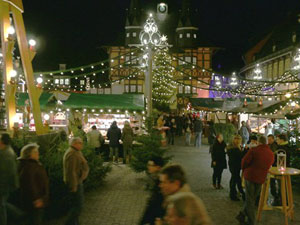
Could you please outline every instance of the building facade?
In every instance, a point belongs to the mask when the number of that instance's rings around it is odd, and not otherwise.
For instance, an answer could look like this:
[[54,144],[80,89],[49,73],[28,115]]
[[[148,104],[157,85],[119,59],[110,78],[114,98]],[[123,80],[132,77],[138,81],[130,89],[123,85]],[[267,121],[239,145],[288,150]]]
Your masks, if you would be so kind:
[[[172,65],[176,70],[175,79],[178,83],[177,92],[177,99],[172,108],[176,108],[180,109],[186,106],[189,101],[189,97],[196,97],[209,98],[209,91],[201,88],[209,88],[200,81],[210,82],[211,76],[212,56],[215,50],[211,45],[203,42],[200,37],[199,29],[194,22],[194,13],[190,0],[183,0],[179,13],[176,11],[169,11],[170,8],[168,2],[157,2],[153,1],[153,8],[157,10],[153,15],[158,25],[159,29],[162,28],[161,33],[167,35],[168,39],[168,44],[171,46],[169,50],[172,57]],[[138,50],[134,51],[141,43],[139,36],[148,15],[145,12],[140,6],[140,0],[132,0],[128,10],[125,24],[124,45],[120,46],[106,46],[110,61],[110,71],[109,76],[111,81],[118,81],[120,78],[132,75],[131,77],[112,84],[111,89],[111,93],[115,94],[130,93],[145,93],[145,76],[144,72],[138,73],[137,70],[141,65],[142,52]],[[118,58],[118,60],[113,59]]]
[[[254,71],[259,65],[260,71],[261,69],[262,80],[271,81],[275,82],[283,78],[286,72],[290,71],[295,65],[294,57],[297,52],[299,47],[300,33],[300,15],[296,14],[292,14],[294,15],[289,15],[287,19],[277,26],[271,31],[267,34],[260,41],[244,54],[245,67],[241,69],[240,74],[248,79],[254,79],[255,74]],[[298,87],[298,83],[292,83],[288,84],[280,84],[276,85],[275,89],[280,91],[287,92],[290,90],[296,89]],[[284,96],[271,97],[273,98],[268,97],[269,100],[281,100],[285,98]]]

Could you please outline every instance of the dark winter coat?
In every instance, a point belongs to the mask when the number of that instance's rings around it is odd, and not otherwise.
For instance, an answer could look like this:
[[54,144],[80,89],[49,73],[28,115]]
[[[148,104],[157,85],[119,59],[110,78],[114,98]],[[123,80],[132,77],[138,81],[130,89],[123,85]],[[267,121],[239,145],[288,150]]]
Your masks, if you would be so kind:
[[249,150],[249,151],[245,156],[242,161],[242,166],[244,177],[246,180],[257,184],[262,184],[264,183],[270,167],[273,163],[274,159],[274,155],[270,148],[266,145],[260,145],[256,147]]
[[116,124],[112,124],[110,128],[109,128],[107,133],[107,137],[109,141],[109,146],[112,147],[119,147],[119,141],[121,138],[121,132],[120,128],[118,128]]
[[203,125],[201,120],[200,119],[196,119],[194,123],[194,130],[195,134],[197,132],[202,132],[203,128]]
[[0,195],[3,194],[8,194],[13,191],[17,189],[18,185],[17,167],[17,163],[16,156],[14,152],[11,147],[8,146],[5,150],[0,150]]
[[[223,169],[227,168],[226,154],[225,151],[226,145],[224,141],[220,143],[217,139],[213,145],[211,153],[212,162],[211,167]],[[216,162],[216,164],[217,165],[213,166],[213,162]]]
[[126,146],[131,147],[132,145],[134,135],[133,132],[132,128],[129,126],[124,126],[122,133],[122,136],[123,146]]
[[42,165],[38,161],[31,159],[19,159],[19,168],[18,168],[20,183],[20,189],[22,205],[26,210],[34,208],[33,203],[35,200],[42,199],[45,205],[47,203],[49,196],[49,182],[48,177],[46,171]]
[[243,156],[243,150],[242,152],[239,148],[233,147],[229,149],[228,150],[227,152],[229,160],[228,163],[231,174],[233,172],[237,172],[241,170],[241,163]]
[[139,224],[142,225],[147,224],[154,225],[155,223],[155,219],[158,218],[162,218],[165,213],[165,209],[163,208],[163,204],[164,198],[159,187],[159,179],[157,174],[153,178],[153,183],[151,187],[150,188],[150,196],[148,199],[144,213],[144,214]]

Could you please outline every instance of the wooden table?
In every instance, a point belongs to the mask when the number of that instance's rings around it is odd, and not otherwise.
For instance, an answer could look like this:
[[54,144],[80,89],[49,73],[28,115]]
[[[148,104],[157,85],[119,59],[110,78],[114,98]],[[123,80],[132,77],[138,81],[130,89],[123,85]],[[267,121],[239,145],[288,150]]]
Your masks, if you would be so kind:
[[[287,168],[284,170],[280,170],[276,167],[271,167],[266,181],[262,186],[257,216],[257,221],[260,221],[262,212],[264,210],[272,210],[277,208],[278,209],[282,210],[285,216],[285,225],[288,225],[288,218],[290,218],[293,222],[294,216],[294,206],[291,181],[291,176],[300,174],[300,170],[293,168]],[[281,184],[281,190],[282,206],[278,206],[274,207],[267,205],[268,193],[269,195],[270,178],[272,178],[279,179]]]

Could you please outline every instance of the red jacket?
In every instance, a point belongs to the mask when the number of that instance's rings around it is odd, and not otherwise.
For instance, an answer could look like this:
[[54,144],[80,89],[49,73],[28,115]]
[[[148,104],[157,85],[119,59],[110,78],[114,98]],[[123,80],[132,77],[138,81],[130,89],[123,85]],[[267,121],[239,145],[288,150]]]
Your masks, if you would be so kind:
[[244,157],[242,161],[242,167],[244,178],[249,181],[255,183],[259,184],[263,184],[265,181],[268,171],[272,165],[274,161],[274,154],[271,150],[268,145],[260,145],[256,147],[249,150],[248,152]]

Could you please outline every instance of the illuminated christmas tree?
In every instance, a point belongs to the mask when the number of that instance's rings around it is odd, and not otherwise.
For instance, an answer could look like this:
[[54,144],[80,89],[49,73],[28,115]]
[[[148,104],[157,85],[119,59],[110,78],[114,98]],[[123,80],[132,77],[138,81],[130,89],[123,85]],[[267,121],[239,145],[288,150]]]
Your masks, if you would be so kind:
[[160,111],[169,111],[171,103],[174,103],[175,99],[174,97],[176,93],[176,83],[174,80],[175,69],[171,66],[172,60],[171,56],[168,54],[168,50],[169,49],[166,48],[157,50],[154,56],[154,60],[153,81],[153,87],[152,91],[153,107]]

